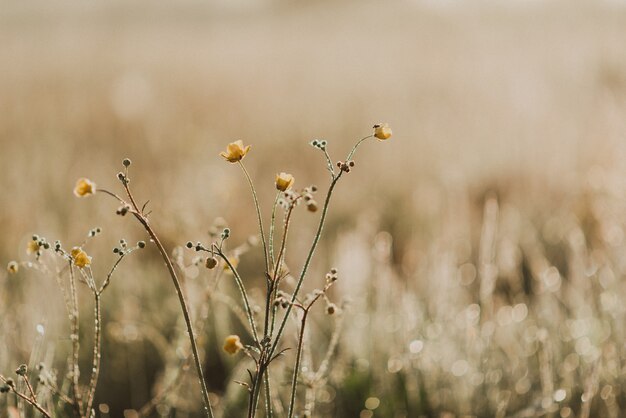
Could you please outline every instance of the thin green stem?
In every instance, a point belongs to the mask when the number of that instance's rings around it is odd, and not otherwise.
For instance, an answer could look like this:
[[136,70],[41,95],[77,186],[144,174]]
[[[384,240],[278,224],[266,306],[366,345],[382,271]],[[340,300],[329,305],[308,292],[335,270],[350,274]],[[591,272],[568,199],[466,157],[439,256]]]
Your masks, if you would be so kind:
[[235,281],[239,289],[242,299],[244,303],[245,310],[255,343],[259,346],[259,340],[257,331],[250,303],[242,280],[238,272],[234,266],[228,258],[222,251],[218,246],[216,250],[217,255],[225,262],[235,278]]
[[274,254],[274,241],[275,223],[276,211],[281,193],[280,190],[277,194],[272,208],[271,219],[268,242],[269,246],[269,252],[270,262],[272,266],[275,265]]
[[264,375],[264,385],[265,393],[264,391],[265,399],[265,417],[269,418],[273,417],[273,409],[271,403],[271,388],[270,383],[269,368],[268,370]]
[[[272,278],[274,285],[273,290],[270,296],[270,304],[274,300],[278,291],[279,286],[280,282],[279,275],[280,269],[284,261],[286,244],[289,228],[291,217],[294,207],[295,206],[291,205],[288,210],[285,220],[282,239],[278,257],[277,261]],[[276,309],[272,309],[271,314],[270,330],[268,335],[272,337],[275,325],[275,317]]]
[[309,313],[312,307],[322,296],[326,297],[325,293],[333,283],[331,282],[326,284],[322,292],[318,293],[308,304],[306,307],[302,307],[303,311],[303,315],[301,323],[301,327],[298,340],[296,359],[292,381],[292,388],[289,407],[288,418],[292,418],[294,413],[298,379],[304,344],[306,322]]
[[373,138],[374,136],[375,135],[371,134],[365,137],[364,137],[357,142],[353,147],[348,155],[346,159],[346,161],[350,160],[356,151],[357,149],[361,144],[361,143],[370,138]]
[[295,363],[292,381],[292,388],[291,392],[289,408],[288,413],[288,418],[292,418],[294,413],[295,405],[295,401],[297,389],[297,384],[301,361],[303,348],[305,328],[309,310],[305,309],[303,315],[300,332],[298,339],[298,343]]
[[[269,353],[269,357],[271,357],[275,351],[279,343],[290,313],[302,285],[315,251],[319,242],[327,214],[331,197],[334,189],[337,183],[345,171],[340,170],[338,174],[333,175],[325,200],[317,230],[313,241],[299,277],[296,286],[292,295],[291,302],[287,308]],[[375,135],[371,134],[359,140],[353,147],[347,156],[346,161],[350,160],[362,142],[372,137]]]
[[242,164],[241,159],[238,163],[242,169],[247,180],[249,184],[253,197],[258,220],[258,224],[261,236],[262,243],[263,247],[265,266],[265,270],[266,274],[269,274],[269,261],[267,245],[263,225],[260,207],[255,187],[249,174],[243,163]]
[[270,358],[275,351],[279,343],[289,317],[293,304],[296,300],[297,296],[302,285],[315,251],[319,242],[327,214],[330,201],[334,188],[344,172],[340,171],[332,180],[328,191],[325,200],[317,230],[313,241],[298,279],[296,286],[292,295],[291,302],[287,308],[269,353]]
[[80,348],[79,331],[79,320],[78,299],[76,287],[76,281],[72,262],[70,259],[69,264],[70,292],[71,298],[70,329],[72,346],[71,365],[72,389],[74,400],[73,406],[75,414],[80,418],[82,415],[82,397],[79,385],[79,377],[80,373],[79,368],[79,352]]
[[101,357],[101,298],[101,294],[94,290],[94,342],[92,366],[92,373],[88,389],[87,402],[85,409],[85,416],[90,417],[100,371]]

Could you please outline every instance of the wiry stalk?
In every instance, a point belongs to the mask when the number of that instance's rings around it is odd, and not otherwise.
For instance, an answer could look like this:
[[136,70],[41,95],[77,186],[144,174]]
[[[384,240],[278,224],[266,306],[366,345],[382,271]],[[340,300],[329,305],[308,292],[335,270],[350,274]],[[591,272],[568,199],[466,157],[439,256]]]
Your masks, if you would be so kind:
[[[210,418],[214,417],[208,390],[204,376],[195,334],[186,299],[182,287],[181,283],[177,275],[172,262],[167,252],[150,224],[146,216],[136,203],[128,186],[128,182],[124,176],[123,184],[131,204],[132,209],[131,212],[144,228],[156,246],[164,261],[175,288],[179,301],[188,333],[196,370],[198,375],[204,406],[206,416]],[[129,204],[114,193],[101,189],[97,190],[108,194],[114,197],[124,205]]]
[[101,355],[101,294],[94,290],[94,343],[92,365],[92,372],[87,395],[87,401],[85,409],[85,416],[90,417],[93,404],[100,371]]
[[331,197],[334,189],[339,179],[340,179],[344,171],[340,171],[332,180],[328,191],[325,200],[317,230],[312,244],[309,251],[291,298],[291,302],[286,309],[286,311],[278,330],[270,351],[270,357],[275,351],[279,343],[289,317],[293,304],[296,300],[297,296],[302,285],[315,251],[319,242],[325,221]]
[[246,313],[251,330],[255,343],[259,344],[259,340],[257,331],[250,303],[241,278],[238,272],[226,255],[222,252],[220,248],[215,248],[216,252],[221,259],[225,262],[235,278],[235,281],[238,287],[245,307]]
[[70,321],[72,348],[71,365],[72,391],[74,400],[73,405],[75,414],[79,417],[82,417],[82,397],[79,385],[79,352],[80,348],[79,333],[79,318],[78,301],[74,271],[72,261],[69,261],[70,283],[70,290],[72,306],[71,305]]
[[269,265],[268,252],[266,240],[263,225],[259,202],[255,188],[251,178],[247,170],[241,161],[238,162],[242,169],[247,180],[249,184],[253,197],[256,211],[257,215],[258,225],[261,237],[264,255],[265,268],[266,276],[269,272]]

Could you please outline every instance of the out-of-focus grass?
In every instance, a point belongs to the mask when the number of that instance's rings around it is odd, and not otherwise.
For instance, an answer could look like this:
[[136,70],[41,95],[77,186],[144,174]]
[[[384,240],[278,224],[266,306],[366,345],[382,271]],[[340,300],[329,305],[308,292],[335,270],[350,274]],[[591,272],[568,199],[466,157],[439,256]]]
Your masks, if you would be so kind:
[[[323,163],[306,143],[317,136],[329,140],[337,159],[360,132],[367,134],[372,123],[385,120],[395,129],[393,141],[364,149],[337,197],[317,268],[338,265],[343,274],[336,296],[353,298],[331,385],[320,390],[320,412],[331,416],[369,416],[364,403],[369,396],[383,400],[373,415],[412,416],[450,413],[482,416],[551,413],[580,415],[583,392],[592,393],[592,416],[619,416],[626,405],[621,389],[623,299],[624,127],[626,104],[626,9],[618,3],[548,2],[473,5],[426,2],[356,2],[303,5],[183,2],[165,5],[142,2],[89,5],[66,2],[0,2],[0,198],[1,260],[23,257],[25,242],[33,231],[76,244],[88,229],[99,224],[107,230],[94,249],[102,263],[119,237],[140,238],[142,231],[113,215],[114,205],[102,200],[77,201],[70,193],[76,177],[87,176],[104,186],[113,184],[122,157],[133,158],[133,185],[142,199],[151,199],[154,222],[170,246],[204,237],[214,217],[223,216],[240,242],[254,230],[253,208],[241,175],[216,155],[233,138],[254,144],[247,160],[268,211],[275,172],[291,171],[300,185],[325,183]],[[158,343],[139,338],[136,330],[152,326],[173,349],[178,310],[156,259],[143,255],[126,266],[105,303],[105,323],[111,324],[98,399],[118,411],[143,405],[165,360],[156,354]],[[0,342],[0,370],[8,370],[29,357],[36,335],[33,325],[48,318],[47,346],[61,353],[68,349],[59,294],[57,305],[54,284],[39,277],[0,277],[3,319]],[[209,360],[212,390],[237,397],[229,359]],[[312,334],[321,342],[327,339],[331,323],[321,316]],[[303,249],[296,246],[288,262],[299,267]],[[312,220],[304,216],[297,235],[311,228]],[[494,289],[484,285],[495,271]]]

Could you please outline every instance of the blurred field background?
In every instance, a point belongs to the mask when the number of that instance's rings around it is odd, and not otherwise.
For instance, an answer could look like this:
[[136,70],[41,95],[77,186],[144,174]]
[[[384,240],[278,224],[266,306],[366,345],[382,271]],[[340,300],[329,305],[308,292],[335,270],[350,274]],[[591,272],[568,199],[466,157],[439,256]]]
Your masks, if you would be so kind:
[[[146,1],[93,3],[0,1],[0,260],[27,260],[25,246],[33,232],[75,246],[93,226],[105,231],[91,246],[97,272],[105,273],[114,259],[110,250],[122,236],[130,241],[146,238],[136,224],[114,214],[117,204],[100,196],[80,201],[71,194],[76,179],[83,176],[112,189],[123,157],[132,158],[132,184],[140,200],[151,199],[153,224],[169,248],[206,238],[214,219],[222,216],[233,231],[233,242],[243,242],[256,230],[252,201],[240,171],[217,156],[227,143],[240,138],[253,146],[246,160],[269,216],[275,172],[293,172],[298,187],[314,183],[325,191],[327,180],[322,157],[306,143],[315,137],[329,140],[332,158],[341,159],[354,141],[370,132],[373,123],[388,121],[395,132],[392,141],[368,144],[357,153],[355,170],[339,185],[322,246],[307,288],[319,287],[327,269],[336,265],[342,274],[334,295],[337,302],[349,298],[337,355],[328,383],[317,389],[316,417],[578,416],[617,417],[626,415],[624,321],[626,146],[626,3],[619,1],[403,1],[289,2],[233,1],[156,3]],[[102,416],[134,416],[180,363],[180,314],[171,285],[154,250],[133,256],[120,272],[104,300],[105,341],[102,373],[96,401]],[[53,280],[22,270],[16,277],[0,273],[0,371],[8,375],[19,363],[44,361],[64,373],[69,343],[61,296]],[[245,390],[231,382],[246,377],[238,361],[220,352],[220,342],[238,326],[222,305],[211,302],[202,314],[208,379],[222,415],[236,417]],[[191,375],[151,414],[177,417],[198,416],[197,380]],[[302,211],[287,262],[298,270],[310,239],[315,217]],[[312,347],[327,345],[335,322],[319,311],[311,331]],[[241,259],[251,287],[261,276],[254,248]],[[189,289],[203,290],[210,279],[189,269]],[[89,341],[91,307],[85,292],[84,337]],[[84,343],[83,370],[89,370],[89,342]]]

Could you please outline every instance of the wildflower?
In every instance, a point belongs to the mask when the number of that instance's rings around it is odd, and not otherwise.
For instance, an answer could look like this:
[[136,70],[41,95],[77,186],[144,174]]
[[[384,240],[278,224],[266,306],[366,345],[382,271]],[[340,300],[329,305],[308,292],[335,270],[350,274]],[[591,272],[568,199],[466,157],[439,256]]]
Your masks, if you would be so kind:
[[239,161],[243,159],[250,149],[249,145],[244,147],[243,142],[240,140],[228,144],[226,152],[222,152],[219,154],[229,162],[234,163]]
[[28,242],[26,249],[27,254],[32,254],[37,252],[38,251],[39,251],[40,246],[38,241],[34,240],[32,240]]
[[80,178],[77,182],[74,190],[74,194],[78,197],[85,197],[95,193],[96,191],[96,184],[90,180],[86,178]]
[[224,343],[223,350],[232,355],[233,354],[235,354],[244,348],[244,347],[240,340],[240,337],[236,335],[230,335],[225,338]]
[[381,141],[389,139],[392,135],[392,131],[388,124],[386,123],[381,123],[373,126],[374,132],[374,136]]
[[295,180],[293,176],[293,175],[287,173],[281,172],[282,173],[276,175],[276,181],[275,179],[276,188],[281,191],[285,191],[291,188]]
[[19,264],[15,261],[10,261],[7,266],[7,269],[8,273],[12,274],[16,274],[19,270]]
[[91,264],[91,257],[87,255],[87,253],[79,247],[74,247],[71,251],[71,255],[74,260],[74,264],[78,267],[83,268]]

